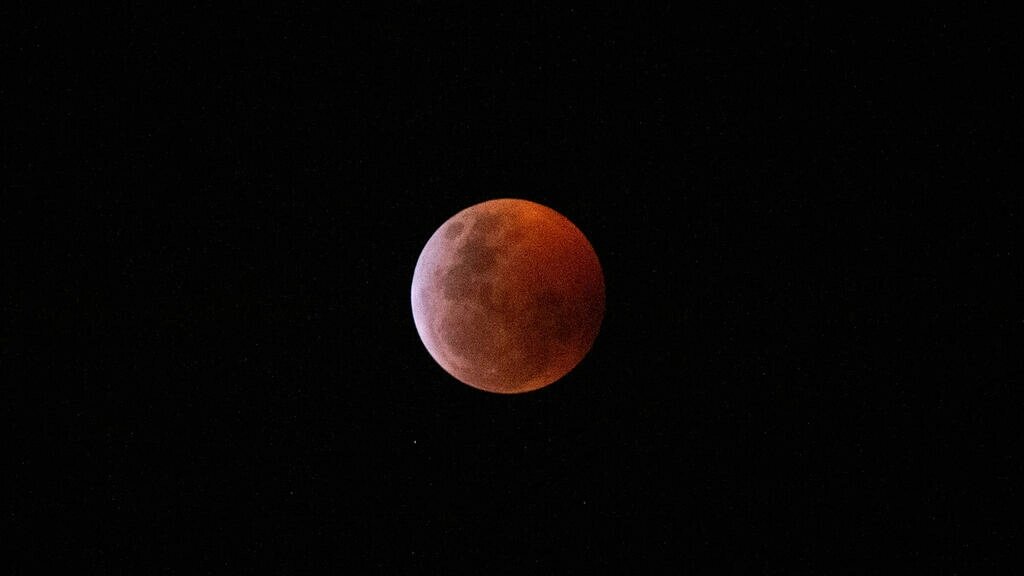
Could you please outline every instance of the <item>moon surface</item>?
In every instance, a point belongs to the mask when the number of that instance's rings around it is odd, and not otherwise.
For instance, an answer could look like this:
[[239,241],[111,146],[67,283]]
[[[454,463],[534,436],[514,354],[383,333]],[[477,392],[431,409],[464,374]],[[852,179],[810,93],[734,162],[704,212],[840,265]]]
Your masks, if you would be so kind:
[[413,315],[418,334],[432,357],[450,374],[465,384],[485,391],[510,394],[535,390],[553,383],[574,368],[589,351],[597,335],[604,315],[605,291],[602,269],[592,246],[580,230],[561,214],[543,205],[520,199],[497,199],[470,206],[445,222],[430,238],[416,263],[411,293]]

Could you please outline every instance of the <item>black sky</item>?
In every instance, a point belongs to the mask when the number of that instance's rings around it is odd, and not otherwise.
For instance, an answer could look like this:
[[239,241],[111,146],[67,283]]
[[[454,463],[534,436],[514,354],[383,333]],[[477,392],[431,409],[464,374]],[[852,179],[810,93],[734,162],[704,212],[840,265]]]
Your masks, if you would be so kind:
[[[1021,532],[1004,505],[1022,479],[1019,454],[1001,447],[1018,440],[1020,306],[1019,193],[1001,159],[1022,150],[1014,58],[1020,38],[994,15],[951,11],[886,17],[808,9],[695,13],[673,5],[646,12],[521,6],[500,14],[417,6],[401,10],[317,10],[303,6],[262,13],[127,7],[105,14],[17,14],[15,77],[26,97],[8,108],[4,140],[4,376],[14,451],[7,461],[6,517],[34,540],[15,559],[15,574],[53,562],[127,573],[319,570],[562,573],[594,564],[615,571],[844,572],[856,566],[899,566],[939,572],[996,568]],[[418,252],[442,221],[473,203],[514,196],[544,203],[569,217],[592,241],[607,274],[607,314],[594,349],[576,370],[547,389],[521,396],[492,396],[457,383],[435,364],[417,338],[409,307],[409,286]]]

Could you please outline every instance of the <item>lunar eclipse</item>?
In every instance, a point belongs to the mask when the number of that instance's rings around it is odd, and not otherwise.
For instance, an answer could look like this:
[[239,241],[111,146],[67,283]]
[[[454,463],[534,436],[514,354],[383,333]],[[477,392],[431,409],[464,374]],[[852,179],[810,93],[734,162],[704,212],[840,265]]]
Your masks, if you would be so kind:
[[591,243],[573,223],[551,208],[521,199],[495,199],[471,206],[454,215],[436,230],[423,249],[416,264],[411,289],[411,303],[416,328],[425,347],[442,368],[464,384],[489,392],[511,394],[536,390],[559,380],[580,362],[593,345],[604,315],[605,289],[601,266]]

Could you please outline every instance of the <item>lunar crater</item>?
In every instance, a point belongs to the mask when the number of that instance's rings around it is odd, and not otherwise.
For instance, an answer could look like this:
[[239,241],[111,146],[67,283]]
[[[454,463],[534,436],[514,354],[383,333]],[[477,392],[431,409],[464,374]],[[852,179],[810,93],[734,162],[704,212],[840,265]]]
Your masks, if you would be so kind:
[[451,223],[446,227],[445,232],[445,236],[449,241],[457,239],[465,229],[465,224],[461,221],[456,221]]

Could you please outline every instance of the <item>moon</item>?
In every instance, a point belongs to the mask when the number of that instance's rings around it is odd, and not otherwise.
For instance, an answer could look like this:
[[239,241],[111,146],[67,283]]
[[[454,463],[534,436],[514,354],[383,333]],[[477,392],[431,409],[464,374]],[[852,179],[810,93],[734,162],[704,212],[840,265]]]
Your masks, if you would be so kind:
[[495,199],[471,206],[454,215],[435,231],[421,252],[414,270],[411,292],[413,317],[420,339],[436,362],[453,377],[472,387],[489,392],[511,394],[536,390],[555,382],[574,368],[590,350],[598,333],[605,310],[605,288],[602,269],[594,249],[581,231],[565,217],[547,206],[520,199]]

